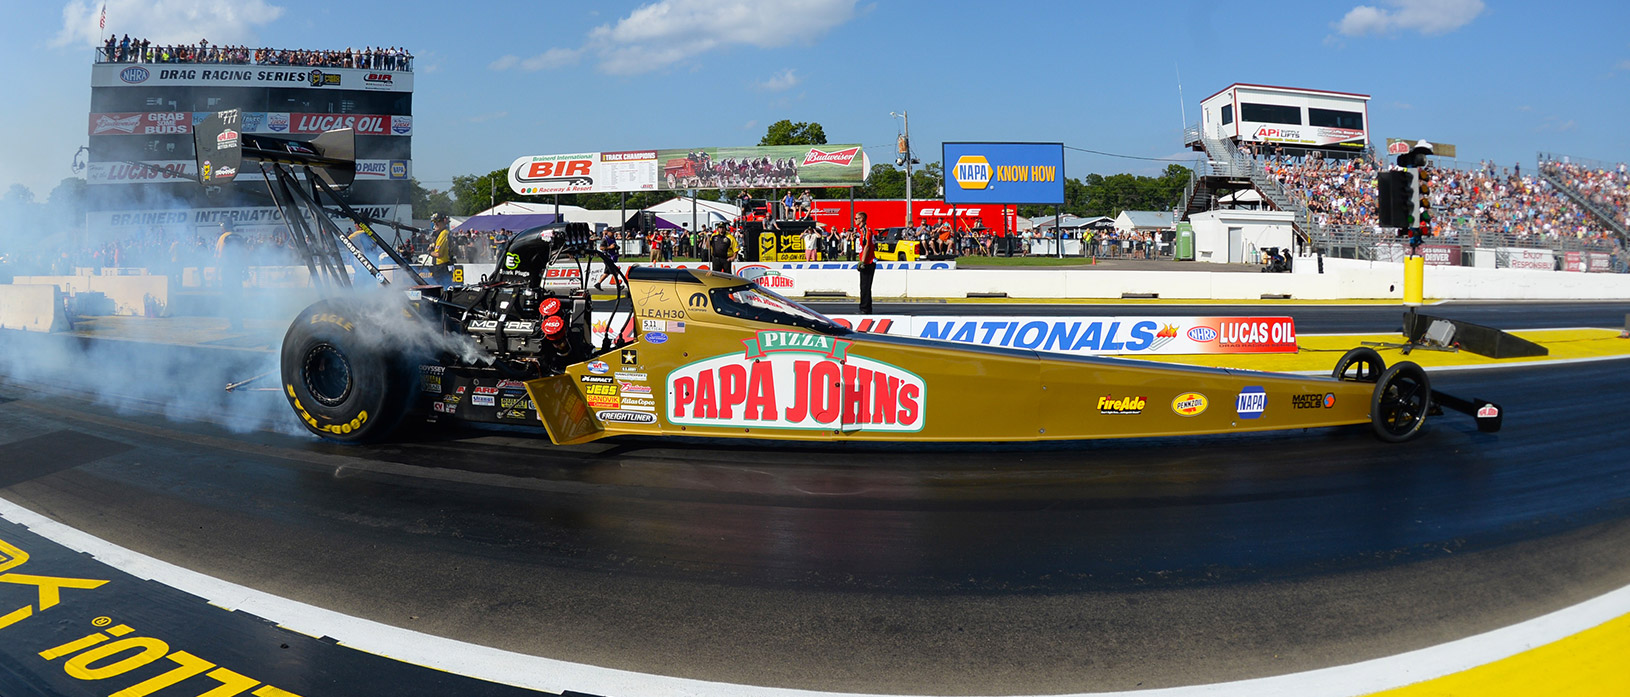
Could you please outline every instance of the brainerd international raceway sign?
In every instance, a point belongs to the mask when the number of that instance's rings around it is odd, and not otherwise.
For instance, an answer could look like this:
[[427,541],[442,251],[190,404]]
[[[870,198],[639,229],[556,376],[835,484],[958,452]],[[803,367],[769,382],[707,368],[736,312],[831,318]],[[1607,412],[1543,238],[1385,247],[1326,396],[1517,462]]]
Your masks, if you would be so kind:
[[859,144],[661,149],[522,156],[509,166],[508,178],[512,190],[521,195],[630,192],[664,190],[817,186],[822,187],[851,187],[863,185],[870,163]]

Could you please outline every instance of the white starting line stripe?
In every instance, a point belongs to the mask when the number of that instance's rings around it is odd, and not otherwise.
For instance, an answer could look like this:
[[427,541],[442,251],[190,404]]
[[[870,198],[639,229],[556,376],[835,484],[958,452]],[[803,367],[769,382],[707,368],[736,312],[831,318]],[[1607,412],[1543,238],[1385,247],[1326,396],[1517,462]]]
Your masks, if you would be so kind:
[[[0,516],[70,549],[84,553],[120,571],[198,596],[221,608],[242,611],[277,623],[284,628],[314,637],[329,636],[348,647],[397,660],[491,682],[557,693],[569,690],[616,697],[885,697],[720,683],[603,668],[511,652],[417,632],[343,614],[220,580],[117,546],[0,498]],[[1349,697],[1373,693],[1448,675],[1493,662],[1562,639],[1630,613],[1630,585],[1584,602],[1511,626],[1424,649],[1358,663],[1272,677],[1185,687],[1080,694],[1104,697]]]

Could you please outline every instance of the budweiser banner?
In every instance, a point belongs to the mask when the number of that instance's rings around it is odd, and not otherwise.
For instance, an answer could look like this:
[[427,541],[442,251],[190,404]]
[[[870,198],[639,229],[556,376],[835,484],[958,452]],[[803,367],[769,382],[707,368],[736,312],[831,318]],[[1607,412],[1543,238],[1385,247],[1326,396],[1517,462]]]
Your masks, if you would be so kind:
[[658,188],[662,190],[823,187],[851,187],[863,185],[869,165],[861,145],[814,145],[701,148],[686,150],[656,150],[660,173]]
[[852,187],[862,185],[870,165],[861,145],[734,147],[596,152],[526,156],[516,159],[509,168],[510,188],[522,195],[629,192],[660,190],[826,187]]

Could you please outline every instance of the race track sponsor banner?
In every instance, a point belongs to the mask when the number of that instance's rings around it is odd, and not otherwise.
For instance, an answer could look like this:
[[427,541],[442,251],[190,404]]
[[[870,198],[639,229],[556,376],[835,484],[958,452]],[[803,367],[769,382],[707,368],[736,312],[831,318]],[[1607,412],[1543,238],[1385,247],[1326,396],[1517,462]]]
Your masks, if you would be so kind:
[[942,143],[942,161],[947,164],[943,199],[949,204],[1058,204],[1064,201],[1064,152],[1062,143],[948,143]]
[[152,64],[136,65],[116,63],[93,64],[92,88],[115,87],[268,87],[405,92],[412,92],[414,73],[324,67],[217,64]]
[[962,316],[958,317],[908,316],[836,315],[830,318],[845,326],[866,331],[989,346],[1081,355],[1168,355],[1243,353],[1292,353],[1297,351],[1295,323],[1291,317],[1034,317]]
[[[183,182],[192,184],[197,173],[196,163],[192,160],[146,161],[140,165],[127,162],[93,162],[88,164],[86,171],[87,184],[165,183]],[[406,181],[410,175],[410,160],[357,160],[356,181]],[[264,181],[259,169],[247,169],[234,176],[235,181]],[[297,177],[303,178],[303,173],[297,172]]]
[[656,151],[659,168],[659,189],[671,191],[693,189],[788,187],[808,186],[839,187],[861,186],[869,170],[868,161],[860,144],[841,144],[837,145],[811,145],[716,147],[689,149],[665,149]]
[[742,349],[687,364],[667,374],[664,420],[676,425],[760,428],[892,432],[916,432],[924,427],[928,397],[926,381],[907,369],[863,356],[848,339],[810,332],[765,330],[744,341]]
[[1564,253],[1563,270],[1570,272],[1585,272],[1587,262],[1583,253],[1576,251],[1569,251]]
[[1420,253],[1426,265],[1456,266],[1460,265],[1461,257],[1460,247],[1451,245],[1435,245],[1429,244],[1421,246]]
[[648,191],[656,188],[656,151],[623,151],[523,156],[510,164],[508,176],[512,190],[523,195]]
[[[398,115],[242,112],[242,132],[254,134],[318,134],[330,130],[352,128],[358,135],[381,136],[412,136],[412,116]],[[215,112],[122,112],[118,113],[94,113],[90,115],[89,135],[163,135],[192,133],[192,126]]]
[[1611,272],[1611,255],[1606,253],[1592,252],[1587,254],[1588,267],[1588,271],[1594,273],[1600,273]]
[[1499,248],[1497,255],[1497,260],[1503,256],[1506,260],[1506,267],[1514,269],[1545,270],[1552,270],[1556,268],[1553,250],[1545,249],[1517,248]]
[[616,151],[522,156],[511,163],[507,174],[512,191],[524,195],[630,192],[660,190],[785,187],[800,186],[844,187],[861,185],[868,170],[868,161],[860,145],[824,145],[820,146],[778,146]]

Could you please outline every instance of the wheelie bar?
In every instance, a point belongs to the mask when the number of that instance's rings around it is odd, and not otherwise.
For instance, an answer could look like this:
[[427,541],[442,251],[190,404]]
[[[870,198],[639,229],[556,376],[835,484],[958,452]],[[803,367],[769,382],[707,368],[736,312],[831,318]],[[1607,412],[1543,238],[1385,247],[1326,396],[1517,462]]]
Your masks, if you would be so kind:
[[1503,410],[1499,405],[1477,398],[1467,400],[1433,389],[1432,394],[1432,404],[1451,409],[1474,417],[1479,432],[1498,432],[1503,424]]

